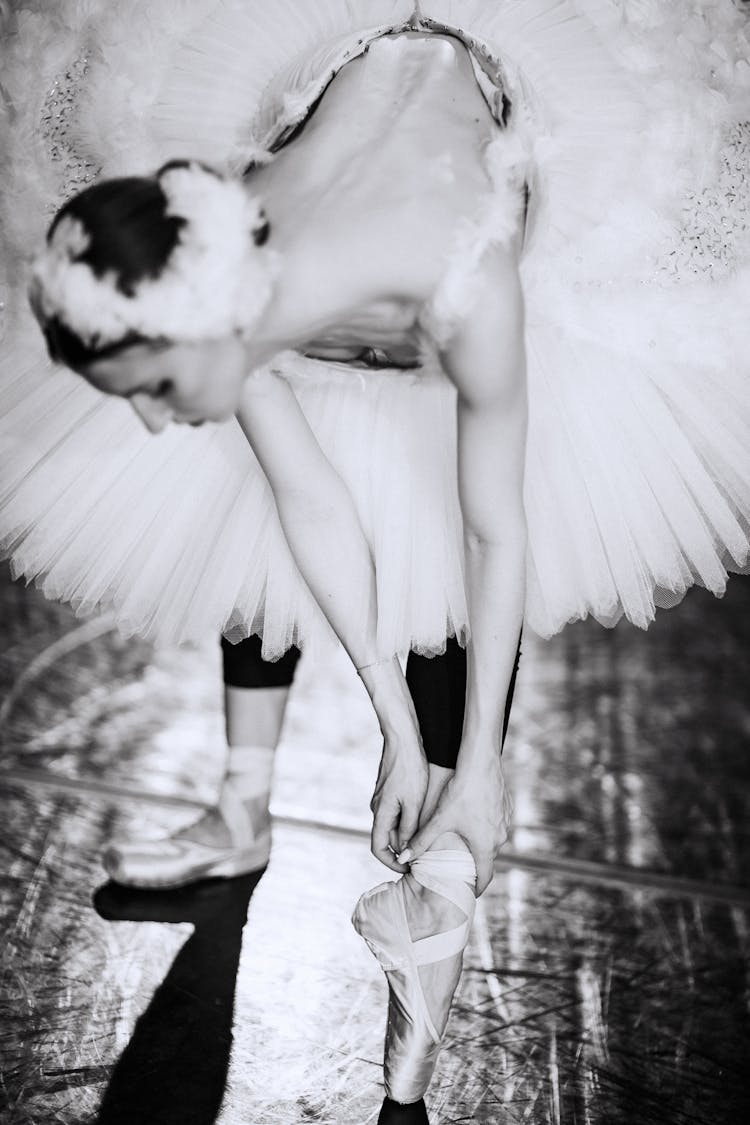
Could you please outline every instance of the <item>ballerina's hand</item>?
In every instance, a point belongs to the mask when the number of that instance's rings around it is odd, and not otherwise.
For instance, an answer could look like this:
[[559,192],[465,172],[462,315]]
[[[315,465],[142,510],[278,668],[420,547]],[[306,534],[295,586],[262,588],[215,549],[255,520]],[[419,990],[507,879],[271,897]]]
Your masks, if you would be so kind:
[[406,740],[386,738],[374,793],[370,805],[374,815],[371,839],[372,854],[391,870],[401,873],[408,871],[408,866],[397,862],[395,857],[417,829],[420,811],[424,802],[428,779],[428,765],[418,738],[415,736]]
[[492,879],[495,854],[507,837],[507,826],[509,818],[509,803],[499,762],[499,755],[494,755],[483,768],[470,770],[459,765],[454,775],[446,785],[432,815],[420,828],[397,858],[402,863],[408,863],[420,856],[443,834],[452,832],[462,837],[472,853],[477,871],[476,894],[481,895]]

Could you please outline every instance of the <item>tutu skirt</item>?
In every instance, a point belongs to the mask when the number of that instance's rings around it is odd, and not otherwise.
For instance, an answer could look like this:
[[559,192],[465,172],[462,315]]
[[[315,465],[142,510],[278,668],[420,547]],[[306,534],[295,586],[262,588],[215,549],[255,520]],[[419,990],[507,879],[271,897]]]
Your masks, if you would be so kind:
[[[164,643],[199,640],[220,630],[236,640],[250,632],[262,633],[264,657],[276,659],[293,643],[314,647],[332,641],[329,627],[298,573],[280,526],[270,489],[238,423],[206,424],[198,429],[172,427],[157,439],[147,433],[126,402],[101,396],[75,375],[45,365],[22,374],[15,403],[8,384],[0,407],[13,438],[3,449],[3,550],[11,557],[14,574],[34,576],[47,597],[68,601],[83,615],[102,609],[112,610],[121,629]],[[454,390],[440,372],[360,371],[285,354],[278,359],[323,450],[348,486],[377,564],[378,603],[389,608],[379,619],[379,641],[385,651],[442,651],[446,636],[465,633],[467,613],[462,576],[461,523],[455,477],[456,437]],[[18,373],[18,356],[7,358]]]
[[[677,49],[666,3],[656,0],[628,22],[629,3],[536,0],[520,3],[423,3],[424,18],[461,29],[499,59],[510,93],[532,197],[523,262],[529,402],[525,503],[529,530],[526,624],[545,637],[589,613],[608,626],[623,616],[645,628],[659,605],[674,605],[696,581],[720,595],[729,570],[747,567],[750,518],[750,273],[741,199],[728,228],[721,198],[721,160],[689,160],[750,114],[750,100],[740,60],[750,21],[732,9],[716,16],[715,41],[730,45],[707,60],[692,2],[683,11]],[[28,313],[9,314],[0,366],[0,543],[14,570],[82,613],[108,608],[122,629],[166,643],[261,631],[266,657],[278,657],[291,644],[329,643],[331,632],[296,569],[280,528],[270,490],[237,423],[147,435],[124,402],[104,398],[73,374],[50,366]],[[167,157],[192,156],[233,168],[261,158],[302,118],[336,70],[371,38],[409,18],[411,5],[389,0],[367,5],[333,0],[306,8],[297,0],[275,5],[172,1],[126,25],[113,6],[62,4],[45,43],[31,3],[5,80],[21,105],[32,73],[20,44],[36,43],[38,81],[78,75],[59,115],[64,127],[39,130],[46,108],[39,96],[8,133],[15,164],[5,200],[29,202],[6,222],[6,291],[21,292],[23,252],[41,239],[46,211],[96,165],[111,173],[148,170]],[[468,636],[461,517],[456,493],[456,393],[432,359],[417,372],[365,371],[285,353],[272,364],[289,381],[322,448],[350,490],[377,566],[379,643],[384,651],[441,652],[447,635]],[[725,235],[717,252],[707,226],[695,238],[685,212],[685,199],[715,215]],[[659,76],[659,48],[675,68],[669,81]],[[446,271],[461,249],[446,245]]]

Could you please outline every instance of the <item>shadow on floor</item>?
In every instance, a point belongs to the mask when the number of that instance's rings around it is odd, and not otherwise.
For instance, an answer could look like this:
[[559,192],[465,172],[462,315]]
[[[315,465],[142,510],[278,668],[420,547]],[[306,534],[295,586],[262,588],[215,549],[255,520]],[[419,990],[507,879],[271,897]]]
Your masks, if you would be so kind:
[[211,1125],[216,1121],[224,1095],[231,1049],[235,988],[248,905],[262,872],[227,880],[213,880],[171,891],[136,891],[109,882],[94,894],[94,905],[100,917],[110,921],[191,922],[195,929],[178,953],[164,981],[155,992],[149,1006],[137,1020],[132,1037],[114,1067],[97,1116],[97,1125],[132,1125],[136,1122],[147,1122],[151,1125]]
[[[196,929],[179,952],[163,982],[157,989],[147,1009],[137,1020],[132,1037],[113,1069],[96,1118],[96,1125],[131,1125],[135,1122],[147,1122],[151,1125],[213,1125],[219,1115],[225,1091],[231,1051],[235,987],[249,902],[263,872],[229,880],[208,880],[193,886],[167,891],[134,890],[110,882],[101,887],[92,898],[97,912],[105,921],[192,923]],[[404,1107],[385,1097],[377,1125],[430,1125],[424,1101]]]

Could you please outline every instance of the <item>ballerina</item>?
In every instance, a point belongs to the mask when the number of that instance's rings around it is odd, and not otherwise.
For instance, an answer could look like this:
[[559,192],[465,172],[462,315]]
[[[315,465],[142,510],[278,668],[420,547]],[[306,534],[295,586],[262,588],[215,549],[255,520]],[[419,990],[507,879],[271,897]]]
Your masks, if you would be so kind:
[[[196,164],[170,164],[152,180],[109,181],[79,194],[59,212],[33,274],[31,298],[53,358],[79,371],[99,390],[125,397],[152,431],[161,431],[169,420],[192,424],[237,416],[271,486],[280,520],[295,561],[360,673],[379,718],[385,744],[374,804],[373,852],[402,875],[408,869],[395,858],[415,834],[419,816],[451,797],[455,812],[433,835],[429,878],[416,861],[407,882],[411,903],[400,897],[403,926],[394,939],[413,947],[422,967],[410,971],[394,961],[389,970],[394,981],[406,972],[412,996],[430,994],[419,1009],[392,1009],[387,1092],[394,1101],[416,1102],[425,1091],[457,979],[473,901],[476,857],[480,892],[489,883],[496,833],[503,820],[503,790],[499,761],[503,717],[516,657],[523,605],[524,537],[522,490],[525,411],[522,312],[517,263],[523,208],[523,183],[507,183],[505,223],[480,264],[487,299],[505,296],[505,316],[470,315],[441,347],[442,363],[459,386],[459,471],[469,579],[479,610],[474,617],[463,736],[465,767],[426,766],[408,688],[395,655],[383,654],[377,633],[375,568],[351,498],[321,451],[286,380],[274,371],[273,358],[291,347],[312,357],[356,360],[366,346],[384,353],[393,381],[412,368],[431,339],[428,325],[442,261],[434,235],[465,215],[492,184],[481,162],[467,155],[496,138],[496,123],[475,83],[468,53],[450,38],[408,33],[378,45],[341,75],[318,108],[312,129],[286,150],[308,167],[310,148],[330,154],[326,177],[340,188],[322,193],[315,174],[305,184],[278,161],[239,186]],[[393,53],[430,95],[429,119],[421,98],[384,145],[381,90],[373,83],[371,114],[387,183],[400,173],[393,202],[379,216],[372,204],[383,183],[347,184],[344,173],[357,156],[334,138],[352,87],[393,62]],[[125,259],[145,235],[155,257],[142,279],[112,267],[117,236]],[[387,890],[360,905],[356,925],[376,947],[379,917],[392,909]],[[457,169],[468,169],[432,191],[430,163],[446,151],[446,119],[453,119],[449,153]],[[420,902],[451,936],[445,946],[419,932]],[[366,262],[352,274],[350,254],[355,237]],[[397,289],[386,272],[399,253],[403,256]],[[427,122],[426,151],[414,148],[414,138]],[[420,199],[420,227],[413,226],[411,198]],[[250,191],[274,200],[266,213]],[[300,232],[292,217],[305,213],[309,224]],[[440,976],[429,972],[433,960],[444,966]]]
[[[676,295],[642,289],[652,184],[638,184],[647,206],[613,205],[608,163],[602,178],[594,157],[615,129],[621,144],[611,166],[642,139],[630,92],[566,6],[537,4],[528,39],[545,47],[556,109],[566,96],[563,72],[583,121],[558,127],[573,156],[532,160],[528,123],[544,112],[545,74],[513,36],[513,18],[499,12],[524,65],[504,66],[480,36],[416,13],[396,23],[328,40],[281,74],[257,113],[255,160],[242,187],[193,162],[169,164],[156,176],[101,183],[60,210],[34,272],[32,299],[53,355],[110,395],[127,397],[150,429],[237,416],[247,444],[235,423],[180,435],[171,428],[151,445],[123,430],[126,416],[81,383],[21,395],[21,415],[58,392],[70,407],[69,429],[54,449],[57,474],[69,483],[80,446],[114,462],[68,515],[46,494],[43,513],[30,494],[50,465],[26,462],[10,508],[25,511],[11,545],[20,571],[42,575],[49,593],[113,607],[124,625],[165,638],[199,635],[208,625],[262,631],[265,654],[278,655],[294,640],[323,644],[327,619],[361,672],[386,740],[374,802],[374,853],[404,878],[364,897],[354,919],[390,976],[391,1000],[385,1088],[395,1101],[416,1102],[427,1086],[460,967],[474,895],[487,885],[504,809],[499,748],[522,618],[544,635],[589,612],[610,625],[623,613],[645,626],[663,594],[675,602],[694,579],[721,593],[729,560],[742,567],[748,553],[747,411],[740,406],[744,367],[717,362],[710,419],[698,406],[710,359],[742,356],[737,320],[717,325],[702,288],[688,289],[689,320],[675,314]],[[396,651],[439,652],[450,634],[468,641],[466,717],[455,770],[426,765]],[[112,202],[126,247],[139,223],[161,230],[150,267],[133,276],[111,262],[111,240],[98,241],[94,221]],[[611,230],[629,233],[620,293],[601,287],[596,268],[611,271]],[[550,33],[563,26],[577,41],[556,57]],[[143,504],[115,527],[111,513],[136,494]],[[585,251],[591,287],[581,292],[578,251]],[[583,62],[591,65],[585,100],[575,85]],[[679,336],[687,329],[702,337],[694,357]],[[137,474],[121,492],[125,465]],[[610,228],[597,223],[605,202]]]

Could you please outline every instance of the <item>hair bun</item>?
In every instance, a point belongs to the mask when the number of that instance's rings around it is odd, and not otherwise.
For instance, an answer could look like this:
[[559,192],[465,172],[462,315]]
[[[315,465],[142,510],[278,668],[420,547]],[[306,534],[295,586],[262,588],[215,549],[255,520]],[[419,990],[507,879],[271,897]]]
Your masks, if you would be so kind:
[[[174,161],[158,170],[155,178],[166,201],[164,222],[178,220],[175,244],[158,275],[146,276],[124,292],[113,270],[97,275],[86,261],[78,261],[79,252],[88,246],[88,233],[77,219],[65,215],[53,229],[48,244],[33,264],[31,296],[40,323],[56,319],[91,348],[108,348],[133,336],[187,342],[252,332],[270,299],[277,258],[269,250],[261,250],[271,229],[260,202],[237,180],[227,179],[198,162]],[[117,192],[117,181],[103,181],[102,186]]]

